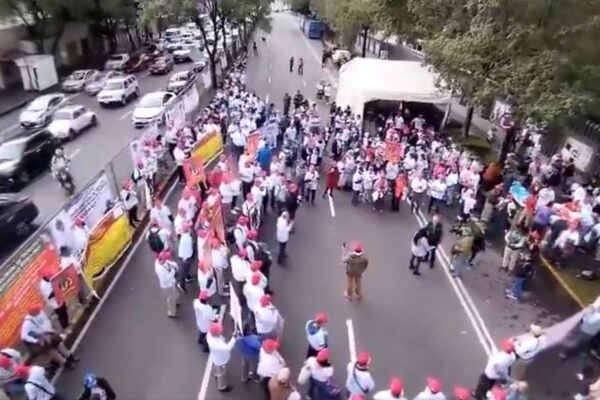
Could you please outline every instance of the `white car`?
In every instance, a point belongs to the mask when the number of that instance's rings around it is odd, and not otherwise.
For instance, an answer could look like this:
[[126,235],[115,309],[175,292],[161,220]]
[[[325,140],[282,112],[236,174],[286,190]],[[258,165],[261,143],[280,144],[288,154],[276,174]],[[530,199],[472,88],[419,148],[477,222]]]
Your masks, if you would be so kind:
[[161,124],[165,122],[164,119],[165,110],[170,106],[176,97],[177,96],[173,93],[161,91],[159,92],[155,92],[144,95],[135,108],[132,115],[132,122],[136,128],[141,128],[156,120]]
[[189,62],[193,61],[191,54],[192,52],[191,48],[180,47],[178,50],[173,51],[173,59],[175,63],[180,63]]
[[171,76],[167,85],[167,89],[169,92],[178,93],[195,80],[195,75],[193,71],[183,71],[181,72],[176,72]]
[[182,46],[182,42],[178,37],[177,39],[173,39],[166,44],[166,50],[171,53],[181,48]]
[[129,54],[123,53],[116,54],[112,54],[109,58],[105,63],[104,68],[106,70],[122,70],[130,58]]
[[101,106],[106,106],[114,103],[118,103],[124,106],[133,98],[138,97],[140,94],[139,83],[134,75],[124,75],[124,76],[111,79],[107,81],[103,89],[97,94],[97,99]]
[[104,87],[107,81],[113,78],[124,75],[119,71],[101,71],[91,80],[86,83],[85,88],[85,93],[91,96],[96,96]]
[[95,70],[76,70],[64,80],[62,84],[62,90],[66,92],[78,92],[84,89],[86,84],[92,81],[99,75],[99,71]]
[[67,97],[61,93],[49,93],[41,96],[32,101],[19,115],[19,122],[22,127],[27,128],[34,128],[46,126],[51,122],[52,114],[61,107],[65,106],[68,102]]
[[70,105],[57,110],[54,114],[53,119],[47,129],[56,138],[62,140],[72,139],[84,130],[97,124],[97,118],[94,112],[81,105]]

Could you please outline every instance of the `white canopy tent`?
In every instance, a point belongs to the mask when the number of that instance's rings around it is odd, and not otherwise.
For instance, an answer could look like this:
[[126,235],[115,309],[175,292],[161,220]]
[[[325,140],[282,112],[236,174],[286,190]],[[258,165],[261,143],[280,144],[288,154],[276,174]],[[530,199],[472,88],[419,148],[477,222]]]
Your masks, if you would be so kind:
[[430,67],[424,66],[420,61],[396,61],[356,57],[341,67],[336,100],[336,104],[344,108],[349,105],[354,112],[362,114],[365,104],[371,101],[380,100],[416,102],[435,104],[449,104],[452,96],[436,87],[437,74],[432,71]]

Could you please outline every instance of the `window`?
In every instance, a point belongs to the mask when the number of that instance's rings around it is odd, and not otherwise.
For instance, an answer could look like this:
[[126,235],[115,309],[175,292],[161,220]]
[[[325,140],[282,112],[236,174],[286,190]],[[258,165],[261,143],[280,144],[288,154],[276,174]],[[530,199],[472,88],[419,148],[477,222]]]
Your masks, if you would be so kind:
[[59,97],[53,97],[48,103],[48,107],[51,108],[55,107],[59,105],[61,101],[61,98]]
[[26,152],[30,152],[38,150],[41,147],[47,142],[47,136],[42,132],[31,138],[26,147]]
[[77,119],[78,118],[85,113],[83,108],[79,108],[75,110],[73,114],[73,119]]

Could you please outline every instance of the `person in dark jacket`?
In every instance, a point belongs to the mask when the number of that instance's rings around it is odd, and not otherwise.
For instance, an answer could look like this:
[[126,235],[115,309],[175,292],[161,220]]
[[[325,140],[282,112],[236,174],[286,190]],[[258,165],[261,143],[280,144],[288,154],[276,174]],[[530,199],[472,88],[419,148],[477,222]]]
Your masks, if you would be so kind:
[[443,238],[443,228],[440,215],[439,214],[435,214],[432,219],[426,226],[422,228],[428,240],[430,246],[430,250],[426,257],[424,261],[429,261],[430,269],[434,269],[436,258],[436,251],[438,246],[441,242]]
[[92,373],[87,373],[84,378],[84,388],[83,392],[79,398],[79,400],[116,400],[116,395],[112,388],[108,382],[105,378],[99,377]]
[[293,223],[295,219],[295,215],[301,201],[299,197],[298,190],[298,185],[293,183],[288,185],[288,192],[285,199],[284,207],[288,211],[290,218],[290,223],[294,224]]
[[523,301],[523,287],[525,282],[533,273],[533,266],[531,254],[523,251],[519,256],[519,258],[512,272],[512,279],[510,287],[505,290],[505,297],[512,300],[519,301]]
[[352,246],[352,251],[344,255],[342,259],[342,264],[346,266],[347,286],[344,296],[348,300],[360,300],[362,296],[362,284],[361,286],[362,277],[368,266],[369,261],[367,257],[363,252],[363,248],[361,242],[355,242]]

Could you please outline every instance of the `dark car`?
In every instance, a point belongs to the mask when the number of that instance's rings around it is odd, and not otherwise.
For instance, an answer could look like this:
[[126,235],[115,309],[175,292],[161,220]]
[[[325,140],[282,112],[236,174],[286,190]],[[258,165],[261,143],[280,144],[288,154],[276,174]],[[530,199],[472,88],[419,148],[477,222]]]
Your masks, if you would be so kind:
[[18,190],[25,186],[35,175],[45,171],[48,169],[54,153],[59,143],[50,132],[45,129],[41,129],[36,131],[22,131],[10,136],[5,137],[0,139],[0,187],[9,189]]
[[127,73],[134,73],[143,71],[147,69],[151,66],[155,59],[163,55],[157,51],[152,52],[145,52],[133,55],[125,65],[124,70]]
[[3,247],[10,244],[11,240],[23,238],[29,235],[34,229],[33,223],[40,213],[37,207],[28,197],[17,196],[6,194],[0,194],[0,238]]
[[170,56],[162,56],[155,59],[151,65],[149,69],[151,74],[158,75],[166,74],[173,70],[174,64],[173,58]]

